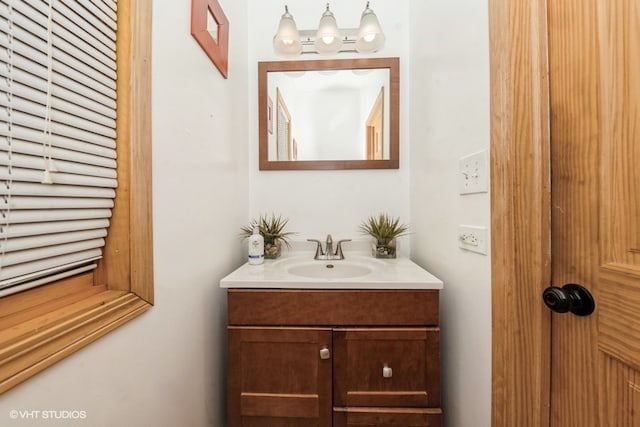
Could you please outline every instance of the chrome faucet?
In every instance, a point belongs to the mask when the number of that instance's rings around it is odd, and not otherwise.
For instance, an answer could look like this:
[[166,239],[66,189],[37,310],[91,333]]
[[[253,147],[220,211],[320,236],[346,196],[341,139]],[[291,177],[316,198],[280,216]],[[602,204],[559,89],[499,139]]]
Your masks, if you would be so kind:
[[333,252],[333,243],[331,235],[329,234],[326,239],[325,246],[325,254],[328,256],[335,252]]
[[331,235],[329,234],[326,239],[325,246],[325,250],[323,250],[321,241],[314,239],[307,239],[308,241],[317,243],[316,251],[314,257],[315,260],[339,260],[344,259],[344,255],[342,249],[342,243],[351,241],[351,239],[338,240],[335,251],[333,249],[333,241]]

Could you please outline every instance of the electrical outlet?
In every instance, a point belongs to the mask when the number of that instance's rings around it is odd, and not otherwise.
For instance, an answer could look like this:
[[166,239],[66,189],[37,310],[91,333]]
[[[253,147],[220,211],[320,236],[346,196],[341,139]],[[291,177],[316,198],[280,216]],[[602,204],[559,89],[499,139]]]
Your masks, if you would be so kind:
[[479,239],[477,234],[473,232],[463,232],[460,236],[461,243],[465,246],[473,246],[477,247],[479,243]]
[[488,192],[488,170],[487,149],[479,152],[460,158],[459,163],[459,186],[460,194],[468,194]]
[[465,250],[487,255],[487,227],[460,225],[458,233],[459,247]]

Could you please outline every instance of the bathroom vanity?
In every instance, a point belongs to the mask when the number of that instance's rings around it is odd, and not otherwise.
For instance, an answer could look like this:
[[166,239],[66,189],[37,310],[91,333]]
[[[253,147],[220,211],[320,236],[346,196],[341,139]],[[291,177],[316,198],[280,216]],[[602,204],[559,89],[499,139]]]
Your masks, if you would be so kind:
[[338,261],[315,261],[305,257],[289,256],[257,266],[244,265],[221,281],[221,286],[228,289],[228,427],[311,426],[375,426],[432,427],[441,425],[439,335],[439,291],[443,283],[408,259],[379,260],[364,256]]

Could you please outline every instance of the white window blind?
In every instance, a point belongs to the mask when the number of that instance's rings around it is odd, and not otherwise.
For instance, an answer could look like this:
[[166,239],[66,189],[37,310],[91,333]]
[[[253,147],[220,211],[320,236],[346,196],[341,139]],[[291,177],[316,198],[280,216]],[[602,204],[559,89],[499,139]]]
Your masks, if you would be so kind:
[[0,297],[94,268],[104,245],[117,185],[116,166],[116,0],[0,0]]

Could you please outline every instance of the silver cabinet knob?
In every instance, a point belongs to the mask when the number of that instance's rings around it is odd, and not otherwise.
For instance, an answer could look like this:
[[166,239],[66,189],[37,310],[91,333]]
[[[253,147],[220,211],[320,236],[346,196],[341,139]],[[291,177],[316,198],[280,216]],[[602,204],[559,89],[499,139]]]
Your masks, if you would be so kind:
[[392,376],[392,368],[390,367],[386,364],[384,364],[383,369],[383,377],[386,378],[391,378]]
[[320,351],[319,353],[320,355],[320,359],[325,360],[330,358],[330,351],[327,347],[323,347]]

